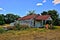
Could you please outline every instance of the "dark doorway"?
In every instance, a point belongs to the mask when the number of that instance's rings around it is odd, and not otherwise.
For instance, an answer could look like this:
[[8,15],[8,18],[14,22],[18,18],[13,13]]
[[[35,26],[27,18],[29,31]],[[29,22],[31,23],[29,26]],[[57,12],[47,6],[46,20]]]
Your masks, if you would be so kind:
[[47,20],[46,23],[47,24],[51,24],[51,20]]

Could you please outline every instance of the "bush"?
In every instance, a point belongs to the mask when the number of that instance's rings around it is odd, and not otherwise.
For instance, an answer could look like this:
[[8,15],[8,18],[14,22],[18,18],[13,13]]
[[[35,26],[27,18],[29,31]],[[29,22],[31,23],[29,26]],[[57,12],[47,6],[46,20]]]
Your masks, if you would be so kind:
[[25,24],[21,25],[22,24],[15,24],[16,30],[24,30],[29,28],[29,26]]
[[16,28],[15,27],[16,30],[20,30],[20,24],[16,24],[15,26]]
[[5,31],[1,26],[0,29],[0,33],[4,33]]
[[58,29],[58,27],[54,26],[48,28],[53,30],[55,29]]
[[57,27],[55,26],[53,26],[52,29],[57,29]]
[[20,30],[25,30],[30,28],[29,25],[22,24],[24,25],[20,25]]
[[0,25],[2,25],[6,23],[4,21],[0,21]]

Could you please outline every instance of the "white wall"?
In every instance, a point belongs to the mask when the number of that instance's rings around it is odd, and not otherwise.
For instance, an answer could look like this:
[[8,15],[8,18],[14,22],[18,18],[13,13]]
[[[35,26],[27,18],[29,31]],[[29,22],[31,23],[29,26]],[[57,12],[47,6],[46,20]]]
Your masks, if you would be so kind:
[[35,21],[35,27],[42,27],[42,21]]
[[52,20],[52,18],[50,17],[46,20]]
[[21,25],[26,24],[30,26],[33,26],[34,21],[31,19],[29,20],[20,20],[20,24],[23,24]]

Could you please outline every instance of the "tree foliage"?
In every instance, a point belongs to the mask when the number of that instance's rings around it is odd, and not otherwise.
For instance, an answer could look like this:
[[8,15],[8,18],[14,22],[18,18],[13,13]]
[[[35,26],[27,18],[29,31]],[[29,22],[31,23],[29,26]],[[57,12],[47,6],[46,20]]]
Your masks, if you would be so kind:
[[0,14],[0,25],[5,24],[4,17],[4,15],[2,14]]
[[56,25],[57,25],[57,22],[56,22],[59,16],[56,10],[49,10],[48,12],[44,11],[42,11],[44,12],[40,14],[43,15],[50,15],[53,20],[53,24]]
[[5,18],[5,22],[8,23],[9,23],[13,22],[18,18],[20,17],[17,15],[12,14],[10,13],[11,14],[6,14]]
[[2,25],[6,23],[7,24],[8,24],[15,21],[18,17],[19,19],[19,16],[18,15],[10,14],[12,13],[8,14],[5,14],[7,15],[1,14],[0,15],[0,25]]
[[44,11],[40,14],[42,15],[46,15],[49,14],[45,11]]

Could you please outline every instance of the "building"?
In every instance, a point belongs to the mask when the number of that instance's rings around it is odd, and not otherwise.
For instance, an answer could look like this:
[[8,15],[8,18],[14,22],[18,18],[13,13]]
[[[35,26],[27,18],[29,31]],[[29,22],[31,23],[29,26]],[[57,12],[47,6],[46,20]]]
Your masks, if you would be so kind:
[[32,27],[43,27],[44,25],[44,23],[45,25],[47,21],[52,21],[52,17],[51,19],[50,15],[40,15],[35,14],[31,15],[25,16],[17,19],[19,20],[16,22],[19,22],[22,26],[24,24],[28,25]]

